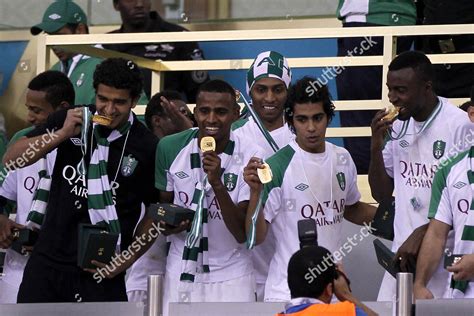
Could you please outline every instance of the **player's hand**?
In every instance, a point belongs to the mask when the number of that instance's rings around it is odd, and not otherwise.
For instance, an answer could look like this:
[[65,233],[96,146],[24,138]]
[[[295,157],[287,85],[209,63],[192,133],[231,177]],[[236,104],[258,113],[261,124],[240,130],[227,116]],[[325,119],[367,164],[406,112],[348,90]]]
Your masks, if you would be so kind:
[[203,169],[208,177],[208,183],[214,188],[218,187],[223,185],[221,179],[221,160],[215,151],[208,151],[203,153],[203,161],[202,159]]
[[376,113],[371,123],[371,130],[372,134],[371,139],[371,150],[381,151],[383,149],[385,136],[391,126],[392,126],[393,120],[384,120],[383,117],[388,113],[387,109],[382,109]]
[[259,168],[263,168],[263,166],[262,159],[257,157],[252,157],[249,161],[243,172],[244,180],[249,186],[251,190],[252,191],[256,192],[260,192],[262,190],[263,186],[258,176],[257,169]]
[[13,233],[15,229],[20,229],[24,228],[24,226],[17,223],[8,218],[6,215],[0,214],[0,248],[4,249],[9,248],[14,240],[14,238]]
[[457,281],[466,280],[470,280],[474,278],[474,254],[469,254],[467,255],[463,255],[461,259],[457,262],[447,268],[448,272],[453,272],[453,279]]
[[178,131],[183,131],[193,127],[193,123],[190,118],[186,114],[186,108],[180,109],[172,102],[171,102],[163,96],[159,99],[161,100],[161,104],[164,109],[175,126],[177,127]]
[[65,121],[61,130],[65,137],[69,138],[76,135],[80,133],[83,122],[83,111],[88,110],[87,108],[81,107],[75,107],[77,108],[69,109],[67,112],[67,116]]
[[160,227],[165,229],[161,231],[162,234],[166,236],[174,234],[177,234],[183,231],[188,229],[191,223],[189,220],[185,220],[187,221],[183,221],[178,225],[180,226],[172,226],[168,224],[167,225],[164,221],[160,221]]
[[400,268],[402,272],[412,272],[416,267],[416,262],[419,251],[425,234],[427,230],[428,225],[423,225],[414,230],[413,232],[400,247],[394,257],[395,262]]
[[417,283],[415,283],[413,288],[414,294],[415,299],[434,299],[434,296],[430,290],[424,286],[421,285]]

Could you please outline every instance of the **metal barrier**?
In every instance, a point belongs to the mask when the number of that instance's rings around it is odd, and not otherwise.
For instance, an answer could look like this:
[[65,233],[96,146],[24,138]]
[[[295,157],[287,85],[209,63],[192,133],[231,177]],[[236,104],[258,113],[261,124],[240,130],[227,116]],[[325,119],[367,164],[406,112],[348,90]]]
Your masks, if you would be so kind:
[[396,316],[411,316],[413,307],[413,273],[397,273],[397,277],[396,279],[397,283],[396,298]]
[[[330,38],[380,36],[384,38],[383,56],[328,57],[288,58],[289,66],[293,68],[318,67],[343,67],[380,65],[383,69],[382,100],[368,100],[334,101],[337,111],[380,109],[389,104],[388,97],[388,91],[385,82],[389,64],[396,55],[396,37],[405,36],[436,35],[445,34],[455,35],[462,34],[474,34],[474,26],[467,24],[454,25],[414,26],[347,28],[320,28],[249,30],[231,31],[207,31],[167,33],[149,33],[117,34],[59,35],[42,35],[38,36],[37,73],[49,69],[50,51],[53,46],[58,46],[63,49],[101,58],[114,57],[124,57],[136,62],[139,66],[153,70],[152,75],[152,94],[160,91],[163,83],[161,73],[168,71],[203,70],[228,70],[249,69],[252,59],[170,61],[152,60],[103,49],[93,48],[92,44],[181,42],[195,42],[265,40],[321,39]],[[366,137],[371,135],[370,127],[337,127],[327,129],[327,137]],[[451,63],[474,63],[474,53],[468,54],[447,54],[427,55],[434,64]],[[367,176],[358,176],[358,185],[364,202],[375,203],[370,193]],[[140,105],[133,110],[138,114],[144,114],[145,106]],[[468,99],[450,99],[455,104],[460,104]]]
[[16,304],[0,304],[0,315],[5,316],[23,316],[27,315],[42,316],[85,316],[139,316],[143,316],[144,307],[144,303],[120,302],[103,302],[101,303],[52,303]]
[[149,275],[147,282],[147,302],[145,310],[145,316],[161,316],[163,312],[163,275]]
[[[54,303],[32,304],[0,304],[0,315],[17,316],[31,315],[38,316],[61,316],[65,315],[72,316],[141,316],[146,315],[143,303],[119,302],[103,302],[101,303]],[[190,315],[197,316],[239,316],[243,315],[250,316],[271,316],[284,310],[284,303],[170,303],[170,315],[175,316],[186,316]],[[443,299],[437,299],[435,300],[417,300],[415,307],[415,316],[443,316],[447,315],[466,316],[472,316],[474,309],[474,299],[459,299],[455,300]],[[370,308],[381,316],[392,315],[392,302],[363,302]]]
[[472,316],[474,313],[474,299],[458,299],[454,300],[448,299],[438,299],[434,300],[417,300],[415,308],[415,315],[420,316],[428,315],[431,316],[443,316],[447,315],[466,316]]
[[[23,316],[27,315],[42,316],[105,316],[147,316],[143,303],[119,302],[102,302],[100,303],[54,303],[32,304],[0,304],[0,315],[11,316]],[[272,316],[284,309],[284,303],[171,303],[169,315],[176,316],[187,316],[191,315],[196,316],[239,316],[243,315],[248,316]],[[380,302],[364,302],[380,315],[391,315],[391,304]]]
[[[474,26],[467,24],[454,25],[377,27],[351,28],[317,28],[295,29],[264,30],[220,31],[178,32],[166,33],[152,33],[114,34],[64,35],[41,35],[38,39],[37,72],[41,72],[49,68],[49,58],[51,46],[58,46],[65,50],[77,52],[92,56],[104,58],[111,57],[124,57],[135,61],[139,66],[153,70],[152,75],[152,93],[160,92],[163,82],[161,73],[167,71],[206,70],[226,70],[249,69],[252,59],[170,61],[152,60],[108,50],[99,49],[91,46],[93,44],[181,42],[268,40],[320,39],[331,38],[380,36],[384,38],[384,50],[382,56],[326,57],[288,58],[289,66],[293,68],[318,67],[342,67],[381,65],[383,70],[382,78],[386,78],[389,64],[396,54],[396,38],[402,36],[436,35],[445,34],[455,35],[462,34],[474,34]],[[389,104],[387,86],[382,83],[382,100],[335,101],[337,111],[379,109]],[[474,63],[474,53],[469,54],[446,54],[428,55],[431,61],[436,64],[449,63]],[[370,136],[370,127],[352,127],[350,128],[328,128],[327,137],[351,137]],[[144,114],[144,106],[137,106],[136,113]],[[453,103],[460,103],[468,99],[453,99]]]
[[[284,310],[284,303],[170,303],[169,313],[173,316],[186,316],[190,315],[197,316],[239,316],[243,315],[248,316],[272,316]],[[367,306],[373,310],[378,314],[382,316],[388,315],[392,315],[392,304],[389,302],[364,302]]]

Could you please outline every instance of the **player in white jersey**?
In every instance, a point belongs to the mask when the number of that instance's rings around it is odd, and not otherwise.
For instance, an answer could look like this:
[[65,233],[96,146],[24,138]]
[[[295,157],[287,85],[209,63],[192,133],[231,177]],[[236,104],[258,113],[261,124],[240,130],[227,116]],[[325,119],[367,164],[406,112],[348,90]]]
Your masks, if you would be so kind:
[[[26,106],[28,110],[27,120],[36,127],[45,123],[49,114],[73,104],[75,96],[74,89],[66,75],[57,71],[47,71],[38,75],[30,81],[26,96]],[[17,210],[14,222],[9,220],[6,215],[0,215],[0,223],[1,231],[0,246],[5,249],[11,245],[12,228],[21,228],[26,223],[32,200],[39,181],[39,171],[44,169],[46,160],[42,159],[30,166],[8,173],[0,189],[0,198],[4,198],[17,203]],[[24,269],[29,257],[7,248],[4,266],[4,275],[0,282],[0,303],[16,303],[18,290],[22,279]],[[55,150],[47,156],[47,170],[51,172],[54,165]]]
[[[238,118],[239,109],[235,101],[235,91],[229,84],[220,80],[212,80],[202,85],[199,89],[194,113],[198,128],[165,137],[160,141],[157,151],[156,186],[160,191],[160,202],[172,202],[181,206],[195,209],[195,219],[188,233],[181,231],[186,227],[185,223],[171,231],[167,241],[171,242],[167,260],[164,288],[164,315],[168,314],[168,302],[248,302],[255,301],[255,283],[250,253],[245,244],[245,215],[249,197],[249,189],[244,181],[242,172],[246,162],[253,156],[258,154],[258,146],[248,146],[248,142],[234,136],[230,128],[233,121]],[[208,135],[215,139],[215,150],[202,152],[199,146],[201,139]],[[192,248],[186,241],[194,236],[199,236],[198,244]],[[193,236],[195,223],[202,233]],[[198,221],[200,209],[203,215],[202,219]]]
[[[396,254],[396,258],[402,271],[407,271],[415,267],[419,249],[428,225],[427,217],[433,177],[441,161],[468,148],[466,142],[472,125],[464,113],[445,99],[436,96],[432,87],[433,72],[430,60],[423,53],[411,51],[400,54],[390,63],[387,81],[390,101],[399,112],[397,120],[384,119],[386,110],[379,111],[372,122],[371,163],[369,170],[369,181],[373,197],[379,202],[395,195],[394,239],[392,249]],[[448,285],[448,275],[441,265],[428,286],[437,298],[443,297]],[[395,295],[395,279],[387,272],[384,277],[378,297],[378,301],[391,301]],[[387,142],[383,139],[389,131],[391,138]]]
[[[251,195],[247,214],[246,227],[249,233],[255,228],[257,245],[264,240],[269,226],[272,227],[276,241],[276,250],[271,262],[265,289],[265,301],[287,301],[291,299],[287,281],[287,267],[291,255],[299,249],[297,221],[309,218],[315,219],[317,227],[318,244],[325,247],[335,254],[336,260],[340,261],[350,250],[341,248],[340,238],[343,218],[358,224],[371,222],[375,211],[374,207],[359,201],[360,195],[357,187],[356,168],[347,150],[325,141],[326,128],[334,115],[334,108],[326,85],[310,94],[308,90],[316,79],[305,77],[290,88],[286,116],[296,135],[296,139],[267,160],[273,174],[273,180],[263,186],[257,176],[257,168],[262,168],[261,159],[256,157],[251,159],[244,171],[245,179],[251,188]],[[262,195],[262,210],[258,216],[254,227],[252,223],[252,218],[259,196]]]
[[[285,57],[278,53],[273,51],[267,51],[259,54],[255,59],[248,71],[246,81],[247,93],[251,98],[252,107],[258,117],[278,148],[282,148],[289,144],[294,138],[294,135],[285,121],[283,113],[288,91],[291,81],[291,70]],[[275,250],[275,243],[272,231],[270,230],[264,243],[257,246],[252,252],[252,257],[257,285],[257,301],[263,301],[265,283],[267,278],[270,262]],[[275,149],[270,145],[270,141],[262,133],[253,117],[239,120],[232,125],[234,135],[242,135],[258,145],[263,149],[262,158],[266,159],[275,153]]]
[[447,298],[474,298],[474,289],[469,281],[474,277],[474,217],[473,213],[474,207],[474,171],[473,167],[474,153],[474,146],[467,151],[458,155],[453,159],[442,166],[435,176],[433,183],[429,213],[430,223],[421,247],[417,267],[417,272],[414,287],[415,299],[430,299],[434,296],[426,287],[439,262],[443,260],[445,245],[449,231],[453,228],[454,234],[454,249],[445,255],[461,258],[447,269],[453,273]]
[[[259,54],[253,62],[247,73],[246,82],[247,93],[251,98],[251,106],[262,123],[265,130],[269,132],[271,136],[280,149],[285,146],[295,137],[285,120],[283,113],[288,91],[291,81],[291,70],[285,57],[274,51],[267,51]],[[275,151],[270,145],[268,140],[264,138],[254,119],[251,116],[245,119],[241,119],[232,125],[232,129],[235,135],[243,135],[257,141],[259,145],[264,151],[266,157],[275,153]]]

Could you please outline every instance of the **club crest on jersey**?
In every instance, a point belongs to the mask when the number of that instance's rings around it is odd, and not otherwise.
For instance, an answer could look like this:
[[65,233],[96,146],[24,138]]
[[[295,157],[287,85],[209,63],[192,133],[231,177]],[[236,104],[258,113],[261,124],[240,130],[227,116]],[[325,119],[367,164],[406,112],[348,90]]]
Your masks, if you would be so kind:
[[444,155],[446,144],[444,141],[438,140],[433,143],[433,154],[434,158],[439,159]]
[[340,172],[336,174],[336,177],[338,181],[338,183],[342,191],[344,191],[346,186],[346,182],[345,175],[343,172]]
[[121,166],[121,173],[124,177],[128,177],[129,176],[133,173],[135,169],[138,164],[138,162],[132,155],[128,155],[123,158]]
[[228,173],[224,174],[224,184],[227,189],[229,192],[234,190],[236,186],[237,180],[238,175],[231,173]]

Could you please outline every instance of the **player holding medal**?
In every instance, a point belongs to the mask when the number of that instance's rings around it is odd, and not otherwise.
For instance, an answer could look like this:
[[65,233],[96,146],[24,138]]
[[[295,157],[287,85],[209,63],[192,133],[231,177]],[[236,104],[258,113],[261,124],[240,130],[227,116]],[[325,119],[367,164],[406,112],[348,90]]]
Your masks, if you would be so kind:
[[194,218],[188,230],[184,231],[188,224],[166,231],[170,245],[167,261],[164,285],[164,315],[168,315],[169,302],[251,302],[255,300],[255,281],[250,253],[245,244],[245,219],[249,196],[249,188],[244,181],[242,171],[246,163],[251,157],[260,155],[259,147],[254,145],[250,146],[248,140],[235,136],[231,130],[231,124],[238,118],[239,110],[234,89],[226,82],[219,80],[212,80],[200,86],[196,99],[194,114],[198,127],[162,138],[158,146],[157,153],[156,187],[160,190],[160,202],[171,203],[194,210]]
[[[434,174],[440,165],[451,160],[451,156],[456,155],[467,148],[466,142],[471,139],[472,125],[465,113],[454,106],[446,99],[436,96],[432,87],[433,73],[431,62],[422,52],[405,52],[396,57],[390,64],[387,76],[388,95],[390,102],[400,111],[396,120],[386,118],[387,113],[383,110],[378,112],[372,122],[371,162],[369,170],[369,181],[373,197],[379,202],[395,195],[394,241],[392,246],[403,272],[415,267],[419,249],[428,225],[428,211]],[[428,287],[436,298],[443,297],[448,286],[448,274],[440,264]],[[394,298],[396,280],[386,272],[378,297],[378,301],[390,301]],[[452,242],[448,241],[448,245],[452,246]],[[386,138],[387,133],[390,137]]]
[[[287,301],[291,299],[287,281],[287,266],[291,255],[299,249],[297,221],[308,218],[314,218],[317,224],[318,236],[318,243],[333,252],[341,247],[340,237],[343,218],[357,224],[369,223],[375,213],[375,207],[359,201],[360,195],[357,187],[356,168],[347,150],[325,141],[326,128],[334,115],[334,109],[327,86],[308,94],[308,89],[312,89],[313,78],[305,77],[290,88],[286,112],[287,121],[296,134],[296,139],[265,161],[271,170],[272,180],[263,186],[257,171],[265,168],[260,159],[252,158],[244,171],[244,178],[251,188],[251,193],[247,215],[246,228],[249,235],[254,234],[257,245],[264,241],[270,223],[276,239],[276,250],[270,265],[270,269],[265,288],[265,301]],[[263,211],[254,216],[257,203],[261,202]]]

